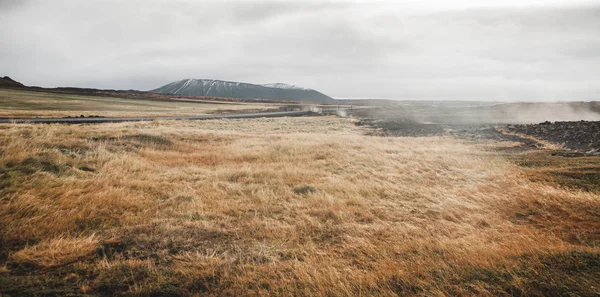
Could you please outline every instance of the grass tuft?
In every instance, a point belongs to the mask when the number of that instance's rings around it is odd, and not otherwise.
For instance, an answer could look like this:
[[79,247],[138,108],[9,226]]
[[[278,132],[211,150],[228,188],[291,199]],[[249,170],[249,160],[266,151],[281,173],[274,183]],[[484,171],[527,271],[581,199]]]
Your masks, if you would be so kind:
[[63,237],[41,242],[35,245],[26,247],[10,256],[10,260],[16,264],[25,264],[37,266],[44,268],[49,268],[63,266],[93,255],[99,247],[99,242],[95,235],[83,238],[73,238]]

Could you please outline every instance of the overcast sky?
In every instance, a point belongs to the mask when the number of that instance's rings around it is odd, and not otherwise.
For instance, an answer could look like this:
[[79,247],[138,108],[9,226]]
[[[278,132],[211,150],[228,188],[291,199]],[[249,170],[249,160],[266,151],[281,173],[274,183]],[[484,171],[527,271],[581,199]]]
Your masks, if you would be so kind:
[[600,1],[584,0],[506,0],[498,1],[470,0],[324,1],[266,1],[116,0],[0,0],[0,76],[7,75],[25,84],[48,87],[63,86],[148,90],[183,78],[207,78],[256,83],[283,82],[316,89],[335,98],[376,98],[440,100],[498,100],[521,101],[562,100],[600,100]]

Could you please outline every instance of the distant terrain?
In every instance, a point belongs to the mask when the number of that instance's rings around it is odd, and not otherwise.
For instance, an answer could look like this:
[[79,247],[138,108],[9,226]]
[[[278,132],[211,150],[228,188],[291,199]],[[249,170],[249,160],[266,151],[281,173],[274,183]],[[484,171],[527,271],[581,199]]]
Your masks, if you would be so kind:
[[24,87],[23,84],[20,83],[14,80],[7,76],[3,76],[5,77],[0,77],[0,87]]
[[0,88],[0,118],[29,118],[34,117],[47,118],[78,117],[82,116],[87,117],[93,116],[112,117],[153,116],[194,115],[235,113],[247,113],[271,111],[294,110],[284,105],[273,103],[266,103],[230,102],[207,100],[158,100],[137,98],[133,99],[121,97],[124,93],[113,93],[115,96],[103,96],[76,94],[60,92],[34,91],[22,88]]
[[339,100],[343,104],[357,106],[365,106],[370,108],[354,110],[353,114],[362,117],[399,121],[408,120],[424,123],[431,123],[449,125],[495,124],[517,124],[538,123],[546,121],[576,121],[580,120],[595,121],[600,121],[600,102],[596,101],[586,102],[499,102],[473,101],[408,101],[376,100],[372,102],[345,100]]
[[34,86],[28,86],[14,80],[7,76],[0,78],[0,88],[31,91],[35,92],[54,93],[58,94],[91,96],[104,97],[114,97],[128,99],[136,99],[160,101],[196,101],[201,102],[210,101],[211,103],[218,102],[237,102],[260,103],[295,103],[297,102],[286,100],[274,100],[255,98],[230,98],[211,96],[191,96],[171,94],[164,94],[140,91],[136,90],[123,90],[101,89],[87,88],[67,87],[45,88]]
[[186,79],[174,82],[148,92],[154,93],[183,95],[190,96],[203,96],[233,98],[257,98],[271,100],[284,100],[333,104],[337,102],[332,98],[312,89],[309,89],[287,84],[279,83],[261,85],[208,79]]

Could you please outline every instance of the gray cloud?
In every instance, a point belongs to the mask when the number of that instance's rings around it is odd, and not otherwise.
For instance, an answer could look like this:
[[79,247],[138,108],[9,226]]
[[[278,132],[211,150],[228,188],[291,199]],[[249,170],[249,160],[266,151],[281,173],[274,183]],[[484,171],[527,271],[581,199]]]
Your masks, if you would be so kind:
[[2,11],[7,11],[18,8],[18,7],[22,5],[25,1],[15,0],[0,0],[0,9],[2,9]]
[[416,99],[487,100],[598,100],[600,73],[600,4],[596,1],[505,1],[496,3],[465,0],[461,1],[400,1],[228,1],[94,0],[86,1],[66,0],[59,3],[39,0],[18,1],[0,0],[0,25],[4,29],[0,44],[0,75],[9,75],[27,84],[46,86],[71,86],[131,89],[150,89],[182,78],[212,78],[260,83],[283,82],[314,88],[334,97]]

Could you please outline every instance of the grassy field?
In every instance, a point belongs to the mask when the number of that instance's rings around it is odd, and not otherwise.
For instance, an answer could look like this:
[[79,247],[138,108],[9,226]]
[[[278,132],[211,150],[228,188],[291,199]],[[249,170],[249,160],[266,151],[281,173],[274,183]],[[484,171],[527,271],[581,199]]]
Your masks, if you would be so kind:
[[511,157],[516,163],[526,168],[529,172],[532,179],[545,182],[553,182],[565,187],[574,189],[600,193],[600,158],[596,156],[581,156],[573,157],[571,153],[559,150],[557,151],[550,150],[546,151],[542,151],[516,155]]
[[277,108],[276,104],[254,103],[229,103],[221,104],[163,101],[159,101],[90,96],[71,95],[6,89],[0,89],[0,117],[58,117],[83,115],[87,116],[96,115],[108,117],[133,116],[156,116],[179,115],[195,115],[208,114],[226,110],[264,110]]
[[514,144],[489,142],[475,144],[444,137],[403,138],[369,136],[350,119],[321,117],[105,124],[99,125],[0,125],[0,293],[12,296],[34,295],[241,296],[394,296],[398,295],[455,296],[596,296],[600,291],[600,194],[561,186],[552,179],[538,179],[547,170],[538,166],[521,167],[515,160],[497,152],[496,148]]

